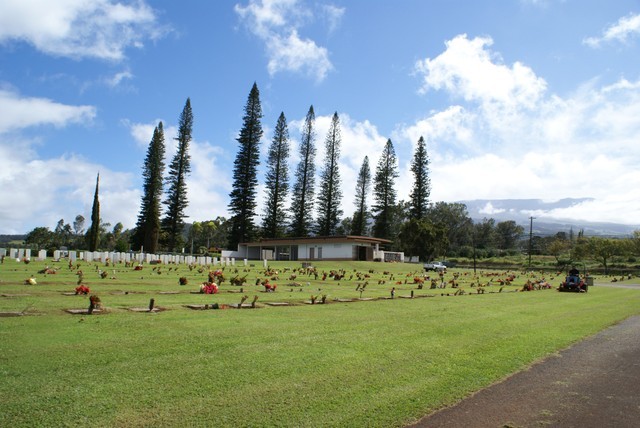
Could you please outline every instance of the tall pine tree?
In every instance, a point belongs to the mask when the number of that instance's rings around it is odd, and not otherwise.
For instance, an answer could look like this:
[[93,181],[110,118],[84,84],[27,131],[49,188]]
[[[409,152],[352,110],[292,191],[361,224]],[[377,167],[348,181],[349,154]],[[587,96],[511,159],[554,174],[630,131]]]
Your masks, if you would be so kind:
[[341,140],[341,133],[339,119],[337,112],[335,112],[332,119],[325,142],[325,159],[321,175],[321,185],[318,197],[318,209],[317,232],[319,236],[329,236],[334,235],[342,214],[340,207],[342,195],[338,161],[339,161]]
[[254,83],[245,106],[245,113],[243,119],[243,126],[237,139],[240,146],[234,163],[233,180],[233,189],[230,195],[229,211],[233,215],[230,219],[231,229],[229,236],[229,248],[235,249],[239,243],[249,241],[255,237],[255,227],[253,219],[255,215],[257,184],[257,168],[259,164],[259,143],[263,133],[261,122],[262,112],[257,84]]
[[364,236],[367,232],[367,221],[369,217],[367,203],[367,199],[370,188],[371,180],[371,172],[370,170],[368,156],[365,156],[360,170],[356,184],[356,194],[355,198],[356,212],[354,213],[351,225],[351,235]]
[[376,169],[376,174],[374,180],[374,204],[372,208],[374,215],[373,236],[379,238],[388,239],[392,239],[393,219],[396,201],[395,179],[399,176],[398,169],[397,160],[392,142],[389,138],[385,145]]
[[419,220],[426,218],[428,208],[431,186],[429,174],[429,162],[425,142],[421,135],[418,141],[411,164],[411,171],[414,176],[414,183],[410,195],[410,213],[412,218]]
[[306,117],[301,138],[300,151],[300,161],[295,172],[295,182],[293,186],[292,193],[290,235],[296,237],[304,237],[309,235],[311,230],[315,188],[315,157],[316,153],[315,142],[315,116],[313,106],[310,107]]
[[162,228],[166,241],[166,246],[168,251],[172,252],[183,243],[182,234],[184,227],[185,210],[188,205],[186,179],[191,170],[190,164],[189,145],[192,137],[193,116],[189,97],[186,102],[180,117],[178,135],[176,139],[178,143],[177,151],[172,161],[169,166],[169,174],[167,180],[168,190],[164,203],[167,207],[165,215],[162,221]]
[[161,226],[160,218],[161,204],[161,200],[163,189],[163,183],[165,144],[163,125],[160,121],[155,129],[147,151],[147,155],[143,167],[143,194],[135,232],[132,236],[132,243],[135,250],[143,248],[146,253],[156,253],[159,249],[158,245]]
[[263,236],[267,238],[277,238],[284,237],[286,216],[285,209],[285,202],[289,187],[288,159],[289,153],[289,136],[287,122],[284,113],[281,113],[278,119],[268,154],[266,180],[265,184],[267,197],[266,201],[264,222],[263,223]]
[[97,176],[91,218],[91,225],[87,235],[88,243],[88,247],[89,251],[97,251],[100,241],[100,214],[99,191],[99,172]]

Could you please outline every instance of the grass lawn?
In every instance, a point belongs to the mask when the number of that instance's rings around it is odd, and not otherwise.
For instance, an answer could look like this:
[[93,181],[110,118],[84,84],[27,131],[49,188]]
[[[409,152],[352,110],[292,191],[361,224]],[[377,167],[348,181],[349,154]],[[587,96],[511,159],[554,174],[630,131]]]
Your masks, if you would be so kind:
[[[459,288],[418,289],[412,278],[421,274],[419,265],[367,263],[317,262],[318,278],[295,271],[301,263],[270,263],[278,271],[276,292],[265,293],[255,280],[266,278],[261,262],[250,268],[238,267],[238,275],[248,277],[242,288],[228,284],[234,268],[228,266],[218,295],[192,294],[207,277],[207,271],[178,266],[145,266],[141,272],[123,265],[111,266],[80,262],[86,283],[108,309],[101,315],[69,315],[63,309],[88,307],[88,297],[62,295],[75,289],[78,276],[64,262],[47,264],[58,269],[57,274],[38,274],[45,262],[19,263],[7,259],[0,267],[0,312],[25,312],[25,316],[0,317],[0,426],[382,426],[402,426],[434,410],[450,404],[550,354],[640,311],[640,290],[596,286],[584,294],[558,293],[555,289],[516,293],[535,274],[516,273],[511,285],[498,285],[509,273],[486,271],[474,278],[470,271],[454,270],[445,274],[445,284],[457,273]],[[238,304],[243,295],[258,296],[257,309],[191,310],[185,304]],[[162,313],[137,313],[127,309],[147,306],[152,297]],[[346,274],[341,280],[322,279],[322,272],[343,269]],[[326,304],[309,305],[310,296],[326,296]],[[267,306],[268,302],[289,302],[290,307]],[[33,274],[39,285],[23,284]],[[188,285],[179,286],[178,277],[188,277]],[[484,295],[471,284],[484,284]],[[101,280],[98,269],[104,269],[109,275]],[[556,287],[562,279],[546,278]],[[389,299],[392,286],[396,288],[395,299]],[[346,302],[360,297],[374,300]],[[367,282],[364,293],[355,289]],[[466,295],[452,295],[461,288]],[[357,280],[357,274],[370,276]]]

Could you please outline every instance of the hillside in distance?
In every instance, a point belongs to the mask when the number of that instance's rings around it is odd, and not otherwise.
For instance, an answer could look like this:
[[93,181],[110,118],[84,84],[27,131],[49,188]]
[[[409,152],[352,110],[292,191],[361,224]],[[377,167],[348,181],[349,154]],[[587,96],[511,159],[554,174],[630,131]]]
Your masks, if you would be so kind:
[[539,199],[524,199],[474,200],[459,201],[467,206],[469,216],[475,221],[480,221],[484,218],[493,218],[497,222],[512,220],[524,227],[526,232],[529,232],[531,222],[530,218],[533,217],[533,234],[540,236],[554,235],[558,232],[568,232],[572,230],[576,234],[583,229],[586,236],[600,236],[623,237],[632,235],[635,230],[640,230],[640,225],[630,225],[601,222],[588,222],[581,220],[566,218],[555,218],[550,215],[544,215],[555,209],[570,208],[586,201],[590,201],[590,198],[566,198],[555,201],[546,201]]

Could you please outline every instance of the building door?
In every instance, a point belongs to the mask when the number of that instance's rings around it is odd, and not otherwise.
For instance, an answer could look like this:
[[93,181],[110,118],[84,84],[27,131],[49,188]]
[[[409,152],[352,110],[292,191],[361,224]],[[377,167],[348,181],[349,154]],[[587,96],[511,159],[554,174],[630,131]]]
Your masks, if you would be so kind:
[[313,260],[314,258],[315,260],[315,248],[309,248],[309,259]]

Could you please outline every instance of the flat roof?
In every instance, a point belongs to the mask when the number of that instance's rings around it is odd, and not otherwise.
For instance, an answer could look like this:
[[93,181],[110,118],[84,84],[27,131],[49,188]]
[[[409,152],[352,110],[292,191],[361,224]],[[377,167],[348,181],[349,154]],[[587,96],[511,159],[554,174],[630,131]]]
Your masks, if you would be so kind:
[[335,243],[357,243],[380,244],[389,244],[393,242],[390,240],[365,236],[345,235],[340,235],[336,236],[325,236],[303,237],[271,238],[264,238],[254,242],[239,243],[241,245],[248,246],[265,246],[288,245],[302,244]]

